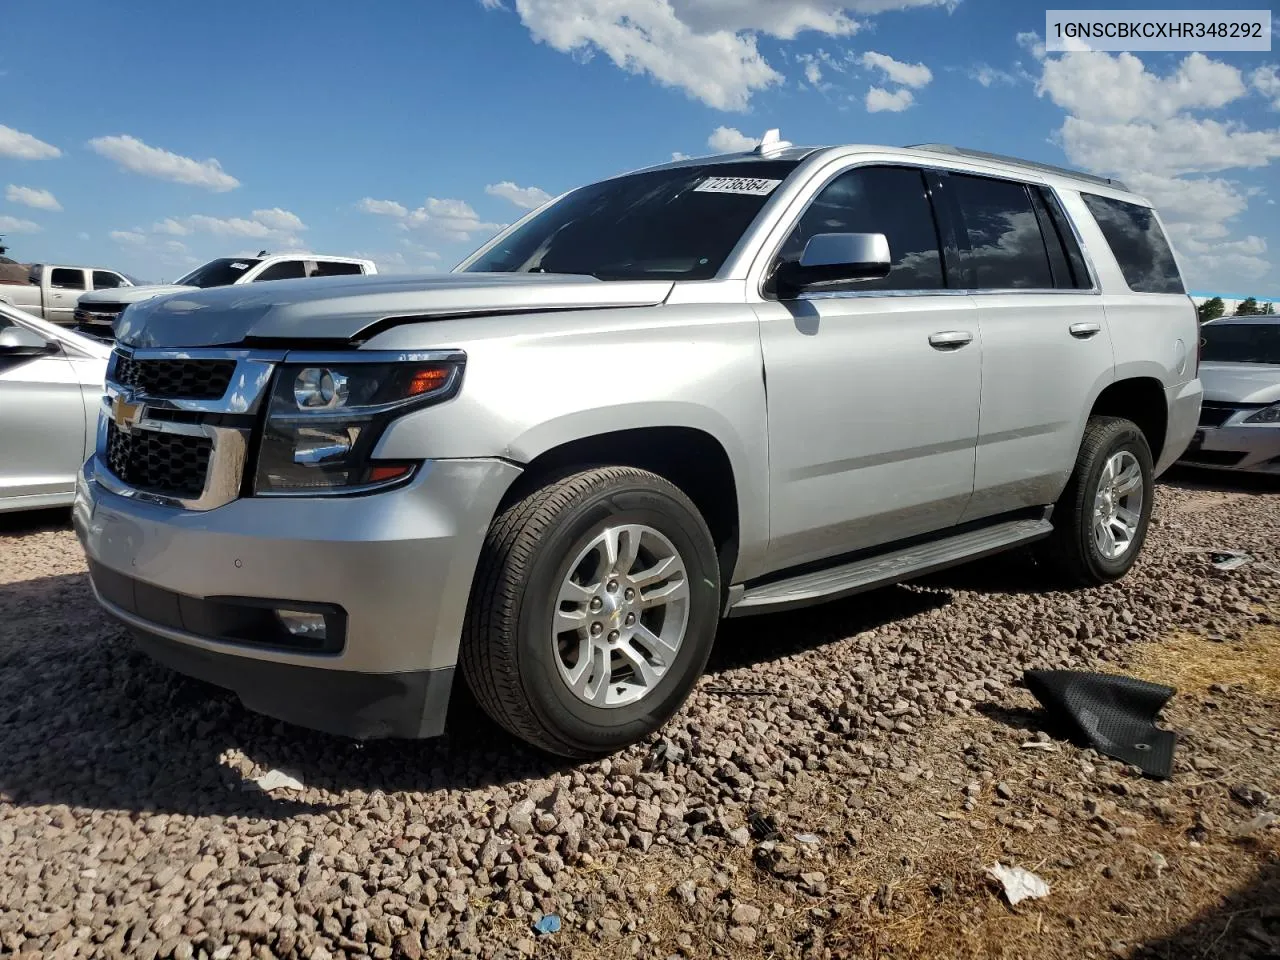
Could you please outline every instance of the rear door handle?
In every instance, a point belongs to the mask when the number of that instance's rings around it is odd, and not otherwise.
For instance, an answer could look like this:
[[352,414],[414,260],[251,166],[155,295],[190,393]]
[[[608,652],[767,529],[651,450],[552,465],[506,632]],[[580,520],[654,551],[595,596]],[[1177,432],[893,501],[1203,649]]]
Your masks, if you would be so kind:
[[1070,325],[1069,331],[1072,336],[1081,339],[1087,339],[1092,337],[1101,331],[1101,324],[1096,322],[1078,322]]
[[973,341],[973,335],[970,331],[953,330],[934,333],[928,337],[930,345],[939,350],[957,350]]

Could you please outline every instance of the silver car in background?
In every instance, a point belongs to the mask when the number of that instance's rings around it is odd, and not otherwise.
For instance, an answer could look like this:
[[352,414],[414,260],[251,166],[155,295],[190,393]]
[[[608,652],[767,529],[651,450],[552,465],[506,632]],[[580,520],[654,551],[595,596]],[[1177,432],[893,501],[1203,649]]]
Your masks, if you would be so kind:
[[78,470],[92,452],[110,348],[72,331],[0,303],[0,512],[72,504]]
[[1280,317],[1255,315],[1227,317],[1205,323],[1202,328],[1200,374],[1204,391],[1199,427],[1179,462],[1192,466],[1280,474]]

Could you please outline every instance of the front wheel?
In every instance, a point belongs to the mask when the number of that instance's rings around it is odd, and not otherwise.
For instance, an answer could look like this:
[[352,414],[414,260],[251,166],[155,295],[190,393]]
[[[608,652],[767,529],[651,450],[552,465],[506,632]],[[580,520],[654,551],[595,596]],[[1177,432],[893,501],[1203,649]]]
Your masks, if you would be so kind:
[[679,489],[655,474],[629,467],[606,467],[577,473],[539,488],[502,512],[490,528],[477,570],[460,652],[463,673],[480,706],[510,733],[547,752],[573,759],[606,755],[640,739],[662,726],[685,700],[706,664],[719,619],[720,587],[715,545],[699,511]]
[[1089,419],[1073,473],[1053,512],[1054,535],[1043,543],[1040,558],[1065,579],[1077,585],[1097,585],[1118,580],[1132,567],[1145,539],[1154,500],[1154,472],[1150,450],[1144,434],[1133,422],[1120,418],[1096,416]]

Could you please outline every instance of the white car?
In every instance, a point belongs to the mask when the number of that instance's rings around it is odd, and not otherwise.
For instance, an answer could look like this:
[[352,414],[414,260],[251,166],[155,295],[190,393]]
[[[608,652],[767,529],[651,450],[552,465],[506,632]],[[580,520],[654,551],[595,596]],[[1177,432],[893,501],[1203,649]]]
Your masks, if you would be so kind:
[[97,422],[110,347],[10,306],[0,304],[0,512],[72,504],[77,472],[95,448]]

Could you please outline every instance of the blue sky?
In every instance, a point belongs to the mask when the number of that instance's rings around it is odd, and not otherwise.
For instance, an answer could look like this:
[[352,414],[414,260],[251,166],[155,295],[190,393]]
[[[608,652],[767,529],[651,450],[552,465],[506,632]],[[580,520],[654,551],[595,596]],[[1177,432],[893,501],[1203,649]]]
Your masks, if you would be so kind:
[[539,198],[600,177],[686,154],[716,153],[775,126],[796,143],[943,141],[1119,175],[1157,202],[1188,265],[1192,288],[1280,296],[1280,178],[1280,53],[1047,54],[1043,52],[1044,8],[1016,0],[384,0],[373,3],[110,4],[43,0],[5,9],[6,42],[0,49],[0,228],[18,260],[101,263],[150,279],[170,279],[212,256],[295,249],[373,256],[384,272],[444,270]]

